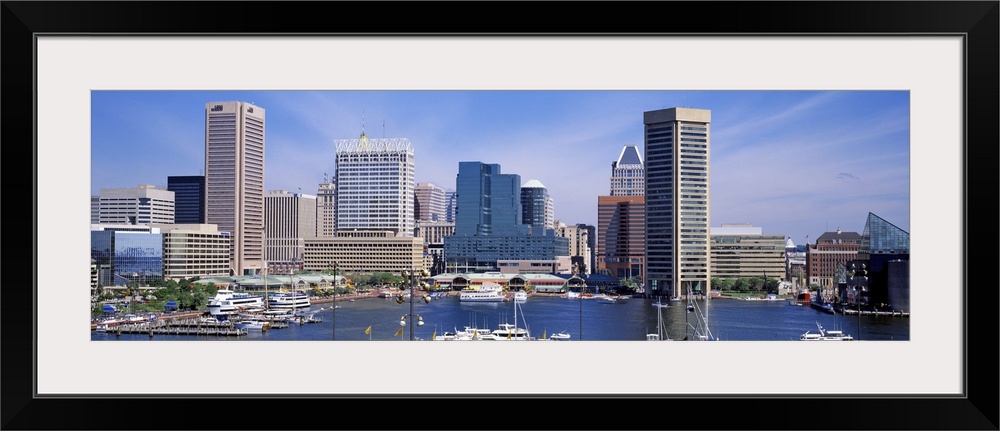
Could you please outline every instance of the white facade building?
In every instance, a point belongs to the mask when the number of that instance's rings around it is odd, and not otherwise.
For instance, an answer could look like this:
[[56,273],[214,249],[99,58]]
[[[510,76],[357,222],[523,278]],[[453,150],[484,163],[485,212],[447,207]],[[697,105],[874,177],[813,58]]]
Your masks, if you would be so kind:
[[359,139],[336,140],[336,229],[338,233],[355,230],[393,231],[397,236],[414,237],[414,211],[415,187],[414,152],[411,143],[406,138],[369,139],[363,132]]
[[610,189],[610,196],[643,196],[645,192],[645,175],[642,158],[636,146],[624,146],[617,160],[612,163],[612,171]]
[[98,212],[98,224],[157,224],[174,222],[174,192],[151,185],[140,185],[134,188],[115,188],[101,189],[99,193]]

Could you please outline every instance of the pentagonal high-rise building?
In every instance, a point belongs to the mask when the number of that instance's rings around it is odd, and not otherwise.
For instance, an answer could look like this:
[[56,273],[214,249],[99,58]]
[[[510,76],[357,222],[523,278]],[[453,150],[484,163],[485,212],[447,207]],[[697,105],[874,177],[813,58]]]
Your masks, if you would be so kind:
[[711,114],[709,110],[678,107],[644,112],[645,184],[645,233],[646,251],[645,255],[647,291],[655,295],[677,298],[690,292],[707,294],[711,282],[710,263],[710,186],[710,128]]

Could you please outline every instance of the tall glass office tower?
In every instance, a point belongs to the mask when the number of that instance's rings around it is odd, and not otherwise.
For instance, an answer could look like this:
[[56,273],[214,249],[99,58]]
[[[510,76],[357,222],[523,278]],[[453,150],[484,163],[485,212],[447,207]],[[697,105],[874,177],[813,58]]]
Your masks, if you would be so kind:
[[710,212],[709,203],[710,129],[711,111],[691,108],[670,108],[644,112],[646,252],[645,256],[647,285],[652,294],[677,298],[689,292],[707,293],[711,282],[710,263]]
[[205,176],[167,176],[167,189],[174,192],[175,210],[174,223],[179,224],[205,224]]
[[552,228],[551,213],[551,202],[546,188],[539,180],[530,180],[521,187],[522,220],[526,224],[539,229]]

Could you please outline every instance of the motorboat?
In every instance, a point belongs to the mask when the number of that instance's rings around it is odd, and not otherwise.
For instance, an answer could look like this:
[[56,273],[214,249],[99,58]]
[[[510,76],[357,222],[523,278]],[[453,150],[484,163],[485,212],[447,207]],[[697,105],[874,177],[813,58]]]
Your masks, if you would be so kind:
[[563,330],[564,331],[557,332],[548,337],[549,340],[558,341],[566,341],[570,340],[571,336],[570,335],[567,331]]
[[526,340],[530,339],[527,329],[516,327],[516,325],[508,323],[502,323],[498,325],[498,329],[493,330],[492,333],[496,338],[498,340]]
[[527,292],[525,291],[516,291],[513,298],[515,302],[523,302],[527,301],[528,297]]
[[514,316],[513,323],[500,323],[497,329],[491,332],[496,338],[496,340],[515,340],[520,341],[531,340],[535,340],[535,338],[530,336],[527,323],[524,320],[523,313],[521,313],[521,319],[523,322],[524,327],[517,327],[518,317],[518,312],[521,306],[520,303],[514,302]]
[[270,328],[271,324],[270,322],[262,320],[245,320],[239,321],[234,323],[234,327],[238,329],[244,329],[250,331],[265,331]]
[[465,289],[460,292],[460,296],[459,298],[461,302],[503,302],[505,299],[501,285],[493,282],[486,282],[477,289]]
[[238,292],[228,289],[219,289],[214,297],[210,298],[207,308],[210,314],[214,316],[235,314],[244,309],[264,306],[264,297],[261,295],[256,295],[245,292]]
[[606,295],[598,295],[597,298],[599,303],[606,304],[613,304],[617,303],[617,299],[614,297]]
[[808,331],[800,336],[800,341],[851,341],[854,339],[851,335],[843,333],[841,330],[825,330],[820,323],[816,322],[818,329],[818,333],[813,333]]

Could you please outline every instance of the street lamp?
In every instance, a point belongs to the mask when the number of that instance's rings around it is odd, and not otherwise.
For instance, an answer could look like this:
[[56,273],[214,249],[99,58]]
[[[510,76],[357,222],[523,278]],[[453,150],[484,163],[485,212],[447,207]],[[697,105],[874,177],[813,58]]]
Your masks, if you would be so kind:
[[858,336],[857,338],[860,342],[861,336],[861,306],[860,293],[863,289],[864,286],[859,286],[856,280],[860,279],[865,284],[867,284],[867,271],[865,263],[858,266],[854,263],[851,263],[849,269],[848,275],[854,292],[854,299],[857,303],[858,319]]
[[[402,316],[401,317],[399,322],[400,326],[407,326],[407,320],[408,316],[412,323],[414,318],[416,318],[416,324],[411,324],[409,331],[409,340],[414,341],[414,326],[423,326],[424,324],[422,317],[414,314],[413,309],[415,290],[415,285],[414,280],[415,276],[419,274],[422,278],[430,275],[426,269],[419,269],[421,270],[405,271],[402,272],[403,277],[409,277],[410,292],[409,309],[409,313]],[[397,303],[401,304],[404,300],[401,294],[396,299]],[[422,297],[426,304],[430,302],[430,298],[426,295]]]

